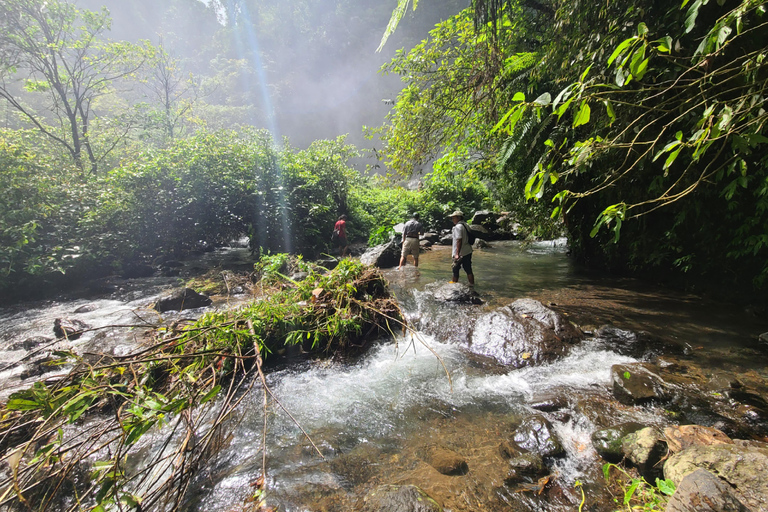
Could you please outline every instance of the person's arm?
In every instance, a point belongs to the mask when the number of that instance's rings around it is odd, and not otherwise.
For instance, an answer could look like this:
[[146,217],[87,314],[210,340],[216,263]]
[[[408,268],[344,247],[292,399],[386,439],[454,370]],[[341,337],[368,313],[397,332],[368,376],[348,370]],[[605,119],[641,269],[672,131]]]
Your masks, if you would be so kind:
[[460,230],[461,234],[461,236],[457,238],[456,249],[456,251],[454,255],[454,259],[458,260],[460,257],[461,250],[463,241],[464,234],[463,233],[463,225]]

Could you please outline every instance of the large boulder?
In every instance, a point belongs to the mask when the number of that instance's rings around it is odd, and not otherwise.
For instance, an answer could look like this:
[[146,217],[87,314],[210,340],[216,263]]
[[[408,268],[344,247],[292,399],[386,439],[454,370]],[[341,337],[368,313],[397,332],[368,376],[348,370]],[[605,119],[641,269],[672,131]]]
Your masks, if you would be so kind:
[[440,235],[438,233],[434,232],[425,232],[420,239],[425,240],[432,242],[433,244],[438,243],[439,243],[440,239]]
[[491,229],[495,229],[497,226],[496,220],[500,214],[492,212],[488,210],[482,210],[480,211],[476,211],[471,219],[470,224],[474,224],[481,225],[485,226]]
[[399,264],[401,252],[401,242],[399,238],[395,237],[388,242],[369,249],[360,257],[360,261],[365,264],[381,268],[389,268],[397,266]]
[[443,508],[433,499],[418,487],[411,485],[405,485],[401,486],[393,485],[383,485],[370,492],[364,499],[363,512],[442,512]]
[[169,295],[161,298],[154,304],[153,308],[159,312],[178,311],[209,306],[212,302],[210,298],[197,292],[190,288],[182,288],[173,292]]
[[686,476],[698,469],[705,469],[717,475],[728,484],[740,501],[752,510],[766,510],[765,500],[768,495],[768,481],[765,477],[768,472],[768,444],[756,441],[734,440],[733,443],[720,443],[709,445],[697,445],[691,446],[669,457],[664,465],[664,477],[673,481],[679,487]]
[[546,308],[539,302],[529,299],[520,299],[507,306],[499,308],[481,317],[476,321],[469,348],[471,352],[495,359],[498,363],[516,368],[553,361],[567,354],[570,349],[571,344],[581,339],[581,332],[566,319],[557,313]]
[[698,469],[686,475],[665,507],[665,512],[750,512],[748,508],[741,503],[735,495],[732,489],[722,480],[712,473],[703,469]]

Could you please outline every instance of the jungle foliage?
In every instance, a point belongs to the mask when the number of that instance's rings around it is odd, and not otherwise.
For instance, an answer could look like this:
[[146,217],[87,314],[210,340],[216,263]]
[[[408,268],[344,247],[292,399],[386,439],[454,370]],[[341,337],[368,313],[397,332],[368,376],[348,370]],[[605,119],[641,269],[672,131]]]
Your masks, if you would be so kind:
[[[147,325],[112,326],[108,329],[143,328],[144,345],[127,355],[84,358],[68,351],[57,352],[51,365],[69,365],[73,368],[64,375],[13,394],[0,408],[0,452],[12,469],[2,476],[0,506],[42,510],[176,510],[185,500],[197,471],[225,445],[240,413],[238,407],[250,388],[260,386],[264,396],[264,416],[281,405],[272,398],[261,368],[274,352],[285,349],[330,355],[352,350],[349,344],[404,328],[401,314],[378,271],[345,259],[333,271],[322,273],[306,265],[309,275],[304,281],[294,282],[277,271],[290,257],[277,254],[262,260],[259,299],[235,311],[208,313],[196,321],[165,327]],[[251,502],[249,510],[262,510]],[[261,478],[267,478],[265,466]],[[145,450],[152,443],[156,449]]]
[[[401,52],[385,69],[401,74],[406,84],[387,125],[381,129],[386,154],[395,169],[402,171],[442,153],[478,155],[465,167],[493,182],[497,199],[539,218],[546,213],[564,221],[575,256],[596,266],[688,280],[688,284],[736,289],[763,288],[768,282],[768,175],[766,171],[766,42],[766,2],[758,0],[683,0],[673,3],[650,0],[594,4],[572,0],[550,1],[507,0],[475,3],[476,11],[468,10],[434,29],[428,41],[408,53]],[[538,201],[531,206],[514,198]]]

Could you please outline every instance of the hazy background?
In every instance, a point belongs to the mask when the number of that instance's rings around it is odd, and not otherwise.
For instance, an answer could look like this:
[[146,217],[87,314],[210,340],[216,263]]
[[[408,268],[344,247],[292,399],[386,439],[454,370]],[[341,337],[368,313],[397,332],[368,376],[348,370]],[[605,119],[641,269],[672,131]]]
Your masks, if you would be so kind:
[[409,49],[423,39],[435,24],[455,14],[468,4],[468,0],[444,0],[422,3],[415,12],[410,10],[381,53],[376,51],[395,5],[396,0],[227,0],[211,4],[197,0],[77,0],[77,5],[93,10],[106,6],[114,21],[108,37],[115,40],[149,40],[154,44],[162,43],[166,50],[177,59],[184,72],[206,80],[207,124],[213,128],[250,124],[268,129],[278,136],[288,136],[293,146],[306,147],[314,140],[349,134],[348,141],[362,148],[374,147],[376,142],[363,138],[362,127],[382,125],[391,107],[382,100],[397,98],[401,83],[399,77],[380,74],[379,69],[400,48]]

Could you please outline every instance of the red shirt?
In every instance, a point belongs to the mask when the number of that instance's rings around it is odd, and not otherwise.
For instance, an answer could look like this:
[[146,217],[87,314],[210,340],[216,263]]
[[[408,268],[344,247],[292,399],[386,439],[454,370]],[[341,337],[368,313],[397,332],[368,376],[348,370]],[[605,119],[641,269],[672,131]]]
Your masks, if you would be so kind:
[[334,229],[339,231],[339,234],[340,238],[346,238],[346,222],[343,220],[338,220],[335,225]]

